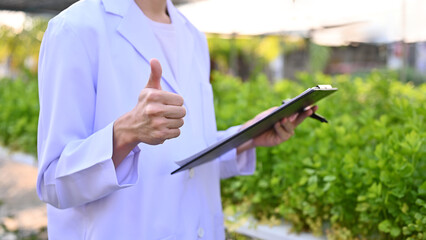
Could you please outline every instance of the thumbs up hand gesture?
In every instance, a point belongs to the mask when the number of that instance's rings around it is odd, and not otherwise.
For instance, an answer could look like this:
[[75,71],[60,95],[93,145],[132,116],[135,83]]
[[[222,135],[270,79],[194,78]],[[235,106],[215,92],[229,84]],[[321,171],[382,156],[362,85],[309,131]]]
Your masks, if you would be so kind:
[[153,59],[150,61],[151,67],[151,74],[148,82],[145,88],[141,92],[139,96],[138,103],[134,109],[135,131],[138,141],[154,145],[163,143],[165,140],[177,137],[181,134],[179,129],[184,123],[183,118],[186,114],[186,109],[183,107],[184,99],[179,95],[162,90],[160,83],[162,72],[161,66],[158,60]]
[[114,124],[114,146],[112,158],[116,167],[124,158],[137,144],[141,142],[152,145],[162,144],[165,140],[175,138],[179,136],[180,132],[179,128],[184,124],[183,118],[186,114],[186,109],[183,107],[184,99],[179,95],[162,90],[160,82],[162,73],[161,65],[157,59],[150,60],[151,70],[151,74],[148,82],[145,88],[140,92],[136,106],[129,112],[117,119]]

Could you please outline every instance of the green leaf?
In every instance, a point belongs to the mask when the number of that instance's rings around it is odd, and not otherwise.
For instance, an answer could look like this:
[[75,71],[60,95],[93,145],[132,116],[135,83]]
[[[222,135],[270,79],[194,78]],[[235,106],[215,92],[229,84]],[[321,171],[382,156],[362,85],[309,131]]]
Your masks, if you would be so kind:
[[325,176],[324,179],[325,182],[330,182],[336,180],[336,177],[332,175],[327,175],[329,176]]
[[382,159],[383,155],[383,146],[381,142],[380,144],[379,144],[376,146],[374,154],[375,154],[375,155],[379,160]]
[[378,227],[381,232],[389,233],[391,230],[392,224],[390,220],[386,219],[387,220],[382,221],[379,225]]
[[318,176],[314,175],[310,177],[309,178],[308,183],[311,184],[316,184],[318,181]]
[[370,206],[370,204],[365,202],[361,202],[363,203],[358,203],[355,210],[359,212],[365,212]]
[[359,195],[357,198],[357,201],[360,202],[364,201],[368,198],[367,197],[363,195]]
[[415,213],[414,216],[416,220],[418,220],[422,219],[422,214],[418,213]]
[[329,190],[331,186],[331,183],[329,182],[327,182],[323,188],[323,192],[325,192]]
[[259,187],[262,188],[267,188],[268,186],[268,182],[264,179],[263,179],[259,181]]
[[299,181],[299,185],[301,186],[306,184],[308,181],[308,177],[307,176],[303,176]]
[[400,228],[396,226],[392,226],[390,231],[390,235],[393,237],[397,237],[401,234],[401,230]]
[[404,197],[406,190],[406,186],[401,184],[400,185],[396,187],[391,190],[392,195],[396,196],[396,197],[400,198]]
[[422,196],[426,196],[426,180],[425,183],[424,181],[422,185],[420,185],[420,187],[418,189],[418,194]]
[[409,208],[409,207],[406,203],[403,203],[402,207],[401,205],[401,211],[405,214],[408,212]]
[[413,174],[414,170],[414,167],[409,163],[405,163],[399,170],[400,173],[402,177],[409,177]]
[[416,198],[415,204],[419,206],[421,206],[425,204],[425,203],[422,199],[418,198],[417,200]]
[[273,177],[270,182],[271,186],[275,186],[279,184],[280,180],[278,177]]
[[307,174],[312,175],[316,172],[314,171],[316,170],[307,168],[303,170],[307,173]]

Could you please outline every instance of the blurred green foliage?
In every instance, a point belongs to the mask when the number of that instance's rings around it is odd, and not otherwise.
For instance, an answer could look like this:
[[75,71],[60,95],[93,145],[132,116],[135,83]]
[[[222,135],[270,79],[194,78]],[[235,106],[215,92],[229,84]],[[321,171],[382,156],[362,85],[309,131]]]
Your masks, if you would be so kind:
[[35,79],[29,80],[16,79],[14,80],[5,78],[0,80],[0,144],[8,147],[12,150],[18,150],[36,155],[37,131],[37,126],[39,109],[38,90],[38,84]]
[[329,239],[425,239],[426,225],[426,171],[425,120],[426,84],[415,86],[409,83],[402,83],[392,75],[374,72],[362,78],[352,78],[348,76],[339,76],[332,78],[321,74],[313,76],[306,74],[300,74],[298,82],[282,81],[271,86],[265,77],[261,75],[249,82],[244,83],[237,79],[217,73],[213,75],[213,81],[218,128],[224,129],[250,119],[264,109],[280,104],[281,100],[295,96],[307,88],[320,84],[331,84],[339,88],[338,92],[319,102],[319,113],[327,117],[331,124],[323,124],[309,118],[296,129],[296,135],[287,142],[273,148],[257,148],[257,169],[253,176],[238,177],[223,181],[222,194],[225,208],[233,207],[240,211],[247,211],[259,219],[268,219],[272,222],[276,219],[284,219],[292,223],[296,231],[310,230],[315,234],[327,234]]
[[36,17],[27,17],[22,30],[17,30],[5,25],[0,25],[0,63],[6,64],[12,70],[19,74],[23,71],[36,75],[37,73],[38,58],[41,41],[45,30],[46,30],[48,21],[46,18]]
[[7,78],[0,79],[0,144],[7,146],[12,150],[24,151],[36,155],[36,150],[37,126],[39,107],[38,99],[37,72],[38,58],[41,41],[45,30],[47,26],[48,19],[41,17],[31,17],[27,16],[24,25],[22,29],[15,29],[4,25],[0,26],[0,64],[5,64],[12,73],[13,79]]
[[228,73],[232,69],[235,75],[240,76],[245,80],[260,73],[266,68],[267,64],[279,56],[297,50],[304,49],[306,44],[303,38],[286,36],[267,36],[251,37],[237,36],[226,38],[225,37],[211,34],[207,36],[209,47],[210,56],[214,64],[216,69],[223,73]]
[[[285,219],[293,224],[295,231],[309,230],[317,234],[326,233],[329,239],[360,239],[364,238],[387,239],[423,239],[426,228],[426,177],[425,116],[426,84],[415,86],[410,83],[400,83],[393,75],[375,72],[363,77],[339,76],[332,78],[328,76],[301,74],[298,82],[284,81],[271,85],[265,76],[260,75],[247,82],[215,72],[213,76],[213,81],[218,128],[223,129],[247,121],[263,110],[280,103],[282,99],[294,97],[307,88],[321,83],[337,86],[339,91],[318,104],[320,113],[328,118],[331,124],[322,124],[314,120],[308,119],[296,129],[296,135],[286,143],[273,148],[257,148],[257,170],[253,176],[232,178],[223,182],[222,193],[225,208],[233,206],[254,215],[259,219]],[[14,149],[35,154],[38,110],[37,80],[0,79],[0,143]]]
[[[337,76],[333,78],[320,74],[316,75],[300,74],[298,81],[281,81],[272,86],[264,75],[259,74],[265,64],[281,54],[306,48],[306,42],[298,40],[284,40],[273,36],[249,39],[239,38],[232,40],[209,35],[210,53],[222,72],[228,72],[232,53],[249,70],[247,82],[217,72],[213,74],[213,81],[218,128],[223,129],[247,121],[263,110],[278,104],[284,99],[293,97],[309,87],[319,84],[332,84],[340,88],[338,92],[319,103],[319,112],[330,120],[330,124],[323,124],[308,118],[296,131],[296,136],[282,145],[272,148],[257,148],[257,170],[253,176],[232,178],[223,182],[222,193],[225,207],[233,206],[249,212],[259,219],[285,219],[293,224],[295,231],[309,230],[317,234],[327,234],[329,239],[426,239],[426,182],[425,111],[426,86],[424,80],[410,71],[406,72],[408,83],[398,81],[399,73],[387,71],[364,73],[358,76]],[[36,137],[39,106],[35,64],[28,68],[28,60],[37,62],[39,47],[47,21],[42,19],[34,19],[27,23],[22,32],[16,33],[11,28],[0,27],[0,61],[7,61],[12,68],[27,73],[16,79],[0,79],[0,143],[14,149],[36,154]],[[329,49],[309,44],[311,71],[319,71],[324,68],[330,53]]]

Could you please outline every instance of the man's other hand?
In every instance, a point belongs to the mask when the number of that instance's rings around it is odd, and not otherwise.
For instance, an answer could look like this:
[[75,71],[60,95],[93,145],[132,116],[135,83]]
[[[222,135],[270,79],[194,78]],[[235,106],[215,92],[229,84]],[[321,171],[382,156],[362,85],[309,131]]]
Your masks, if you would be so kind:
[[[314,106],[301,113],[296,113],[289,117],[283,119],[275,124],[274,127],[266,131],[260,135],[252,139],[241,145],[237,149],[237,153],[240,153],[251,148],[262,146],[274,146],[280,144],[288,139],[294,135],[294,129],[308,117],[311,115],[317,110],[317,106]],[[243,129],[260,120],[277,108],[275,107],[263,112],[259,114],[253,119],[244,124],[241,128]]]

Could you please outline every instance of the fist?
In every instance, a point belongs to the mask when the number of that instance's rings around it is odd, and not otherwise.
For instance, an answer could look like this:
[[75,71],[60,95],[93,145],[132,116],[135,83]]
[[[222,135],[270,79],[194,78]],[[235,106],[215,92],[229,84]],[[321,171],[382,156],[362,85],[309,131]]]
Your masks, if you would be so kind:
[[134,111],[138,136],[141,142],[154,145],[163,143],[165,140],[175,138],[179,136],[180,132],[179,128],[183,126],[184,122],[183,118],[186,114],[186,109],[183,107],[184,99],[179,95],[162,90],[160,82],[162,73],[162,69],[160,63],[155,59],[150,60],[151,70],[151,74],[148,82],[145,88],[140,93],[137,104]]
[[180,135],[180,127],[182,127],[184,123],[183,119],[186,114],[186,110],[183,106],[184,100],[180,95],[162,90],[160,82],[162,73],[162,69],[158,60],[154,59],[150,60],[151,70],[150,77],[146,86],[139,94],[138,101],[134,109],[128,113],[127,120],[128,132],[133,135],[131,140],[134,142],[141,142],[153,145],[162,144],[165,140],[175,138]]

